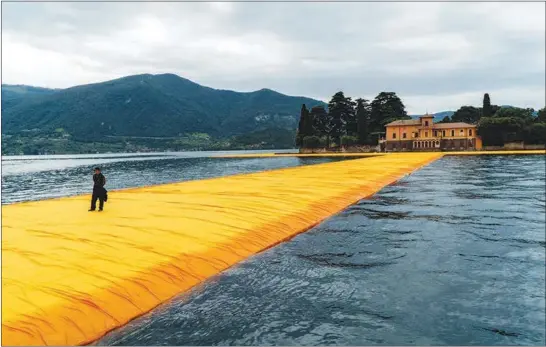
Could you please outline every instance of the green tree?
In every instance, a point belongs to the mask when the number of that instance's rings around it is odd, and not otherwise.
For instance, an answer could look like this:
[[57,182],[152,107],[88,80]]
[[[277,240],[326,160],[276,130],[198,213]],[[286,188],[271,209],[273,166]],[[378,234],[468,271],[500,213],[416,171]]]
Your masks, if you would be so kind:
[[546,144],[546,123],[534,123],[527,126],[524,130],[523,139],[526,144]]
[[357,136],[358,128],[358,123],[356,115],[356,102],[352,101],[351,97],[346,97],[345,112],[344,112],[346,128],[344,133],[350,136]]
[[393,92],[380,92],[371,103],[371,113],[369,127],[371,132],[385,132],[385,124],[389,123],[396,120],[405,119],[412,119],[407,114],[404,104],[398,96]]
[[449,123],[451,122],[451,118],[449,116],[445,116],[442,120],[437,123]]
[[306,109],[305,115],[304,128],[304,132],[305,136],[310,136],[314,135],[314,126],[313,115],[307,110]]
[[306,106],[304,103],[301,108],[299,121],[297,130],[296,135],[296,146],[300,148],[303,144],[304,124],[305,121],[304,110],[306,110]]
[[356,133],[356,121],[354,113],[354,104],[349,96],[347,97],[340,91],[333,96],[328,105],[331,131],[331,136],[335,143],[339,145],[341,136],[348,133],[348,125],[350,131]]
[[490,117],[494,115],[492,108],[489,94],[487,93],[484,94],[483,103],[482,116],[485,117]]
[[538,110],[537,117],[537,121],[541,123],[546,123],[546,107],[542,108],[543,109]]
[[526,122],[523,118],[513,117],[483,117],[478,124],[478,133],[482,138],[484,145],[501,146],[508,142],[515,141],[519,141],[523,140],[523,131]]
[[495,105],[491,105],[491,110],[492,110],[491,112],[492,116],[496,116],[495,115],[501,108],[501,106]]
[[321,147],[321,141],[319,137],[315,136],[307,136],[303,138],[303,146],[304,148],[315,149]]
[[329,140],[331,132],[331,124],[332,124],[329,113],[325,109],[323,106],[316,106],[311,109],[310,114],[313,121],[313,135],[320,137],[326,137],[326,145],[329,146]]
[[345,147],[353,146],[357,144],[358,142],[358,138],[353,136],[347,135],[345,135],[341,137],[341,145]]
[[357,129],[357,133],[358,143],[363,145],[370,143],[370,131],[369,126],[371,114],[371,104],[365,99],[360,98],[356,100],[356,107]]
[[535,109],[529,108],[507,107],[503,107],[497,111],[494,116],[496,118],[516,118],[524,120],[526,122],[531,122],[535,120],[533,114]]
[[515,141],[523,141],[529,144],[540,144],[544,143],[544,124],[537,121],[534,115],[534,110],[531,108],[505,107],[499,107],[497,111],[490,117],[484,117],[480,119],[478,126],[478,134],[481,135],[484,145],[502,145],[508,142]]
[[310,121],[309,112],[305,104],[303,104],[301,108],[300,114],[300,118],[296,137],[296,146],[300,147],[303,143],[303,137],[308,136],[312,135],[312,124]]
[[472,124],[476,124],[480,120],[482,112],[481,108],[477,108],[472,106],[462,106],[453,114],[451,118],[452,122],[463,122]]

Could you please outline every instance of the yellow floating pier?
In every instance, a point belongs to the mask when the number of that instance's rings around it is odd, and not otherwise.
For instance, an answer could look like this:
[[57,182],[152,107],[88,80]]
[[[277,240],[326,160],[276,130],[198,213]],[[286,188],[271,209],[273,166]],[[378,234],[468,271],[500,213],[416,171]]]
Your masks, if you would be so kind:
[[361,199],[369,196],[413,171],[441,157],[443,153],[405,153],[388,155],[197,181],[118,191],[112,194],[103,213],[87,213],[89,196],[80,196],[2,206],[2,345],[74,345],[91,343],[107,333],[246,258],[306,230]]

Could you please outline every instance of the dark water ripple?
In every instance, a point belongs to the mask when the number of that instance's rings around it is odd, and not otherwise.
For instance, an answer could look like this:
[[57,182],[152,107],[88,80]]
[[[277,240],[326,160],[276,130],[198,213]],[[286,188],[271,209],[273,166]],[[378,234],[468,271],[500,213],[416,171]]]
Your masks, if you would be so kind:
[[251,258],[103,339],[100,344],[131,345],[545,345],[545,159],[535,157],[447,157],[411,175],[399,184],[387,187],[371,199],[362,201],[289,242]]

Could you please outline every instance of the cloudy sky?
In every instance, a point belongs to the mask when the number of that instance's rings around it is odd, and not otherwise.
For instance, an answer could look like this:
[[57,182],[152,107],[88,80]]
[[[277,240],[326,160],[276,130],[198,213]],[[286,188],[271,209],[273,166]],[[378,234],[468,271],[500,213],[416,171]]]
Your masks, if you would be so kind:
[[309,96],[327,101],[336,91],[343,90],[348,96],[372,98],[380,91],[396,91],[404,101],[410,114],[456,109],[462,104],[481,105],[484,91],[490,93],[493,103],[539,108],[545,105],[545,3],[234,3],[71,3],[2,3],[2,82],[59,88],[111,79],[133,74],[170,72],[214,88],[248,91],[270,88],[286,94]]

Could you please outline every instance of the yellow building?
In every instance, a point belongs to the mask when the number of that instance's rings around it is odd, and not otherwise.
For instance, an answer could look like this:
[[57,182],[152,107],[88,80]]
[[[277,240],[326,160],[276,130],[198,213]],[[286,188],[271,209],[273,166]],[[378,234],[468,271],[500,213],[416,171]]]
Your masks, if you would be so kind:
[[483,148],[481,139],[476,132],[476,125],[461,122],[455,123],[433,123],[433,115],[426,114],[418,119],[406,120],[397,120],[386,125],[386,138],[381,142],[384,144],[386,151],[423,151],[446,150],[475,150]]

